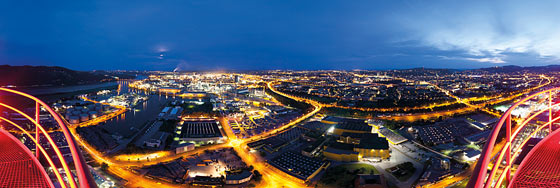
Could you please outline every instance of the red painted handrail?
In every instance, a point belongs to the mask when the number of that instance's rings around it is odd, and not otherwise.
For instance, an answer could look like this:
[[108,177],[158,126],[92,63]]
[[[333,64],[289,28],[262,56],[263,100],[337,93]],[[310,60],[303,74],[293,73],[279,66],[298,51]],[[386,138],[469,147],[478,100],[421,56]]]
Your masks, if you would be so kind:
[[[545,127],[549,127],[549,134],[551,130],[552,123],[560,119],[560,117],[553,118],[552,108],[560,106],[560,104],[552,104],[552,93],[560,90],[560,88],[552,88],[532,94],[529,96],[520,100],[510,107],[502,116],[499,121],[494,127],[486,143],[483,148],[480,158],[478,160],[467,187],[474,188],[499,187],[505,179],[507,186],[511,185],[511,169],[514,160],[530,137]],[[537,112],[522,121],[517,127],[512,134],[511,115],[512,111],[522,104],[543,94],[547,94],[548,102],[548,107]],[[518,147],[512,153],[512,142],[514,141],[521,129],[528,125],[529,122],[539,115],[547,111],[549,112],[549,117],[548,122],[540,126],[532,132],[530,136],[526,137]],[[487,173],[489,165],[494,156],[492,155],[499,133],[504,125],[506,129],[506,140],[504,145],[500,150],[494,161],[490,174]],[[502,166],[500,174],[496,178],[496,174],[500,169]],[[505,156],[505,165],[502,164]]]
[[[7,108],[21,115],[36,126],[36,139],[32,138],[30,139],[36,143],[36,152],[38,157],[40,151],[44,156],[52,167],[57,179],[62,187],[67,187],[61,176],[52,161],[52,156],[48,156],[40,144],[38,135],[43,134],[53,149],[65,172],[69,185],[73,188],[78,187],[68,166],[57,145],[41,125],[39,121],[39,111],[40,107],[45,108],[55,120],[59,126],[61,131],[66,139],[71,152],[75,169],[78,179],[80,188],[96,188],[97,186],[94,180],[74,138],[67,127],[57,113],[45,103],[39,99],[31,95],[15,90],[4,88],[0,88],[0,91],[2,91],[25,97],[36,102],[36,108],[35,118],[32,118],[28,115],[14,107],[1,102],[0,100],[0,106]],[[9,123],[14,126],[15,126],[29,136],[31,135],[27,131],[16,124],[4,118],[1,120]]]

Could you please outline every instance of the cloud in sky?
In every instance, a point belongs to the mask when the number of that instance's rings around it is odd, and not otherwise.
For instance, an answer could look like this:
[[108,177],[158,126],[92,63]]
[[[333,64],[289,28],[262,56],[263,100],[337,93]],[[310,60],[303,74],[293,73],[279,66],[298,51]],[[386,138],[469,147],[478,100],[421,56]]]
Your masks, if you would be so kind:
[[460,3],[456,1],[442,1],[429,3],[423,2],[411,3],[396,18],[399,25],[411,33],[407,40],[417,40],[422,45],[433,47],[445,51],[457,50],[462,51],[471,56],[468,60],[493,63],[505,63],[504,57],[511,53],[518,53],[533,54],[542,58],[560,58],[560,22],[558,22],[560,1],[472,1]]
[[498,57],[493,57],[489,58],[487,57],[485,58],[465,58],[465,60],[475,61],[479,62],[494,63],[505,63],[505,61]]
[[[493,66],[497,63],[528,66],[560,63],[560,13],[560,1],[477,1],[438,0],[432,1],[410,0],[378,1],[359,0],[351,1],[289,1],[276,2],[252,0],[246,1],[157,1],[141,0],[130,2],[100,0],[89,2],[74,1],[53,3],[27,3],[23,1],[0,1],[0,63],[40,65],[58,65],[80,70],[104,69],[157,70],[172,70],[178,67],[198,70],[219,68],[240,70],[275,69],[393,69],[421,67],[448,68],[473,68]],[[189,66],[183,66],[179,60],[187,61]]]
[[503,57],[459,57],[453,56],[451,57],[447,56],[443,56],[439,55],[441,56],[436,56],[440,59],[447,60],[462,60],[479,62],[484,63],[496,63],[494,64],[502,63],[506,63],[506,61],[501,58]]

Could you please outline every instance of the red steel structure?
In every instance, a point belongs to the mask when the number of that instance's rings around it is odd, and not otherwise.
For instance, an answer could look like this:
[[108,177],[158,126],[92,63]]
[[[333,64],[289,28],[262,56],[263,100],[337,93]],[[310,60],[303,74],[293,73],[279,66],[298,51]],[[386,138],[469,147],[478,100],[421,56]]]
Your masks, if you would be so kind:
[[[517,102],[508,109],[502,116],[492,131],[484,147],[467,186],[470,188],[477,188],[500,187],[504,185],[507,187],[525,187],[528,185],[546,187],[560,183],[560,178],[552,179],[545,180],[541,178],[528,179],[524,178],[527,173],[538,171],[543,172],[542,166],[532,164],[540,163],[553,168],[555,164],[560,168],[560,164],[557,164],[553,161],[559,161],[560,158],[553,159],[550,155],[545,156],[534,153],[542,153],[542,149],[554,147],[560,152],[560,146],[557,141],[554,145],[549,144],[555,140],[554,138],[560,136],[556,131],[552,134],[552,124],[560,118],[560,116],[554,117],[552,109],[560,106],[560,103],[553,104],[553,97],[560,89],[560,88],[553,88],[535,93]],[[540,102],[547,102],[546,108],[533,112],[526,118],[517,120],[518,124],[512,132],[512,111],[526,102],[534,99],[541,99]],[[520,153],[523,147],[529,139],[545,128],[549,129],[549,135],[532,149],[528,155],[523,160],[517,169],[513,178],[511,172],[512,172],[513,162]],[[539,125],[527,135],[520,137],[519,133],[524,127],[528,126],[529,122],[534,122],[537,116],[548,113],[548,121],[541,125]],[[505,137],[503,142],[497,143],[499,133],[505,127]],[[512,144],[519,136],[521,143],[514,148]],[[558,173],[554,169],[550,168],[549,173]],[[518,181],[524,181],[521,185]],[[546,161],[537,161],[539,160],[548,160]],[[556,176],[560,176],[560,174],[555,174]],[[493,154],[496,150],[497,154]],[[553,154],[551,151],[547,153]]]
[[2,155],[0,158],[0,187],[24,187],[35,188],[52,187],[54,186],[41,164],[26,147],[16,138],[7,131],[0,129],[0,151],[2,151]]
[[540,187],[560,187],[560,149],[559,145],[560,141],[560,129],[556,129],[552,134],[541,141],[527,155],[520,165],[511,182],[511,187],[535,187],[540,185]]
[[[10,111],[21,115],[35,126],[35,137],[32,136],[30,132],[21,126],[6,118],[0,116],[0,122],[4,122],[17,128],[36,144],[36,156],[31,155],[31,151],[11,135],[4,131],[0,136],[0,144],[9,143],[20,143],[4,148],[7,152],[3,159],[0,159],[0,174],[5,176],[1,180],[9,183],[8,187],[55,187],[46,173],[43,167],[37,159],[42,155],[52,169],[57,181],[62,188],[70,187],[73,188],[96,188],[97,186],[73,136],[58,114],[42,101],[34,96],[15,90],[0,87],[0,91],[25,98],[35,103],[35,116],[34,118],[14,107],[5,103],[5,101],[0,100],[0,106]],[[68,144],[72,157],[78,182],[76,182],[73,174],[57,145],[40,123],[39,119],[39,115],[41,107],[49,113],[59,126]],[[52,158],[40,144],[39,135],[43,135],[54,152],[58,161],[63,168],[64,174],[60,173]],[[22,161],[27,161],[27,166],[13,165]],[[10,157],[10,153],[14,154],[18,157]],[[34,184],[25,181],[38,181]],[[5,185],[0,183],[1,187]]]

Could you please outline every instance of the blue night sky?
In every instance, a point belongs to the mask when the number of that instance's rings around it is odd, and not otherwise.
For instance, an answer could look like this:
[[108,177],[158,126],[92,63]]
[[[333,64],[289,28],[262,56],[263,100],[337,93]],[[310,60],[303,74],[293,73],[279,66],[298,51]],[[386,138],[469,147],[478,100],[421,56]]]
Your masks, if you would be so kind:
[[0,2],[0,64],[23,65],[56,65],[78,70],[120,69],[133,70],[228,70],[294,69],[397,69],[418,67],[439,68],[472,68],[511,65],[531,66],[554,64],[560,64],[560,1],[457,1],[453,0],[431,1],[328,1],[284,0],[280,1],[206,0],[193,1],[183,0],[171,1],[159,0],[118,2],[113,0],[77,1],[49,1],[5,0]]

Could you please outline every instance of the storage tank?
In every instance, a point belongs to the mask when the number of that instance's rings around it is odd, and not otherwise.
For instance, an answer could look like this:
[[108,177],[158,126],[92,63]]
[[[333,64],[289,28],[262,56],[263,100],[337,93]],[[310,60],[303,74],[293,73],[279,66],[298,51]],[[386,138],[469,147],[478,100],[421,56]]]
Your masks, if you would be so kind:
[[94,119],[98,117],[98,113],[95,111],[90,111],[89,114],[90,119]]
[[76,124],[80,122],[80,118],[77,116],[70,116],[68,119],[69,123],[74,124]]
[[90,120],[89,119],[89,115],[87,114],[81,114],[80,117],[80,121],[83,122]]

